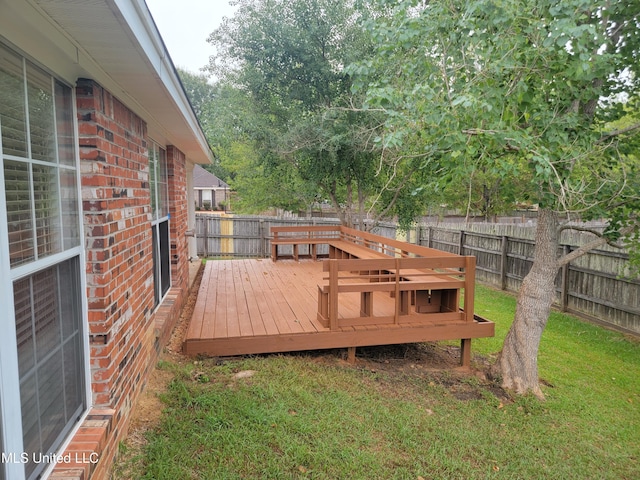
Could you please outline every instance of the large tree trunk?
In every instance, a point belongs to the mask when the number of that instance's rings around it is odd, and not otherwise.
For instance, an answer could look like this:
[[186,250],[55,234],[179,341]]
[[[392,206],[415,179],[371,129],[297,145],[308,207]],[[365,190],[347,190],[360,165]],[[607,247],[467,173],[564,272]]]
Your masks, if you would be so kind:
[[537,359],[541,337],[549,316],[555,292],[555,280],[559,269],[558,256],[558,213],[542,209],[538,213],[533,266],[523,282],[518,294],[515,318],[505,340],[496,364],[497,372],[502,378],[502,386],[519,394],[533,393],[540,398],[544,398],[539,383]]
[[332,203],[333,207],[335,208],[340,221],[341,225],[349,227],[353,226],[350,224],[351,220],[348,216],[348,211],[345,210],[340,203],[337,196],[335,182],[330,186],[332,187],[328,190]]

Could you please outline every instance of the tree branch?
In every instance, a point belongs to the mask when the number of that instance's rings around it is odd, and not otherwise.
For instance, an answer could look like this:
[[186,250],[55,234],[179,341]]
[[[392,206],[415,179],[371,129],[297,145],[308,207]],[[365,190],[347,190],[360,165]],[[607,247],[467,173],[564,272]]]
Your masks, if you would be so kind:
[[640,122],[631,126],[621,129],[610,132],[604,135],[599,139],[597,140],[596,145],[604,142],[610,138],[614,137],[640,129]]
[[594,249],[604,245],[608,243],[604,237],[600,237],[593,241],[580,247],[579,248],[560,258],[557,263],[559,267],[561,267],[570,263],[574,260],[584,255],[590,251]]
[[[495,135],[501,132],[497,130],[491,130],[475,128],[470,129],[465,129],[461,130],[462,133],[469,136],[490,135]],[[507,142],[505,146],[505,151],[519,152],[521,149],[517,146],[512,144],[513,138],[504,138]]]
[[468,135],[478,135],[485,134],[494,135],[500,132],[496,130],[490,130],[477,128],[473,128],[471,129],[466,129],[462,130],[462,133]]
[[391,200],[385,208],[374,217],[373,222],[375,226],[393,207],[397,201],[401,192],[402,188],[404,187],[411,176],[414,173],[415,169],[411,169],[402,179],[398,187],[397,187]]
[[[559,231],[570,230],[585,232],[595,235],[597,238],[591,242],[579,247],[579,248],[560,258],[557,263],[559,267],[561,267],[570,263],[574,260],[597,248],[606,244],[616,248],[624,248],[624,245],[619,244],[612,242],[603,235],[602,233],[595,230],[584,227],[566,225],[559,228]],[[632,226],[621,229],[620,234],[624,236],[632,232],[634,227]]]
[[598,237],[603,237],[603,233],[599,231],[592,228],[578,226],[576,225],[561,225],[558,229],[558,233],[560,233],[567,230],[579,231],[580,232],[590,233]]

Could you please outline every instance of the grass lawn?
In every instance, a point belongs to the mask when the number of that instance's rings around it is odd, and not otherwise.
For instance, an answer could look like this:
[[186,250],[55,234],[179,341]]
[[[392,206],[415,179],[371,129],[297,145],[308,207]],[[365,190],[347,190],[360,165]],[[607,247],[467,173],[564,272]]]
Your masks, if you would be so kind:
[[[432,368],[427,360],[431,356],[445,357],[452,344],[397,347],[358,360],[356,366],[343,362],[337,354],[277,355],[235,359],[227,361],[205,360],[161,361],[159,370],[173,378],[160,396],[164,409],[157,424],[147,430],[145,440],[133,446],[128,442],[121,444],[121,458],[114,468],[114,478],[181,479],[470,479],[502,478],[521,479],[640,479],[640,342],[554,311],[543,334],[539,362],[546,402],[530,397],[511,398],[481,375],[463,374],[455,369]],[[496,338],[473,341],[474,362],[478,370],[483,369],[499,349],[513,316],[516,301],[512,296],[479,286],[476,295],[476,313],[496,322]]]

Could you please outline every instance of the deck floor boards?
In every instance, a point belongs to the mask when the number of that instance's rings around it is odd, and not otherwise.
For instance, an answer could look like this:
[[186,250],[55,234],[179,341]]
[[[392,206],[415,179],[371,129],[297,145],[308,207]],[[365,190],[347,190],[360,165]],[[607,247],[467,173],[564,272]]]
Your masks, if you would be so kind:
[[260,315],[257,319],[251,319],[251,323],[260,322],[266,335],[278,335],[279,331],[275,321],[267,299],[268,293],[260,281],[264,272],[259,267],[262,263],[254,262],[248,263],[250,275],[250,282],[251,292],[246,294],[249,296],[254,296]]
[[[451,339],[451,325],[443,326],[437,321],[418,324],[351,326],[332,331],[317,320],[317,284],[323,284],[322,262],[310,260],[301,261],[287,260],[245,259],[210,261],[206,263],[193,314],[184,339],[183,350],[188,354],[218,356],[251,354],[359,346],[417,342],[432,340]],[[360,313],[360,294],[340,294],[339,311],[342,318],[357,317]],[[395,302],[385,292],[374,292],[375,312],[393,316]],[[463,325],[455,325],[455,334],[480,337]]]
[[254,334],[254,331],[249,312],[249,307],[245,293],[245,282],[242,280],[247,276],[245,270],[241,268],[236,268],[234,271],[234,290],[236,306],[237,321],[239,328],[239,336],[250,336]]

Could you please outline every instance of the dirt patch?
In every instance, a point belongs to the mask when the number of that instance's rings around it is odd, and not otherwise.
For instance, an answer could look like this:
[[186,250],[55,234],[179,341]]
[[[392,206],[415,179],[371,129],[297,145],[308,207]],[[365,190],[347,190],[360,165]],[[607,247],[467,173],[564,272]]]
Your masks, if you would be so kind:
[[358,350],[355,367],[369,370],[373,372],[382,372],[386,375],[389,392],[401,384],[419,379],[428,385],[442,387],[451,395],[460,401],[479,400],[492,395],[504,403],[511,401],[510,395],[489,377],[488,373],[492,360],[479,355],[474,355],[472,368],[460,368],[460,347],[433,342],[430,343],[410,344],[363,348]]
[[437,372],[438,371],[459,371],[462,375],[471,376],[478,375],[485,370],[485,363],[489,366],[489,361],[475,356],[473,361],[479,366],[470,369],[460,368],[460,347],[434,342],[422,343],[359,347],[356,351],[356,363],[350,364],[347,360],[347,349],[334,349],[315,351],[294,352],[287,355],[299,355],[304,356],[317,363],[338,363],[342,365],[387,372],[406,372],[420,370]]
[[[258,355],[267,358],[272,355],[303,357],[311,362],[324,365],[361,370],[378,375],[373,387],[392,397],[400,392],[407,393],[405,387],[417,383],[416,391],[419,395],[420,385],[439,386],[447,393],[461,401],[478,400],[494,397],[504,404],[512,401],[512,397],[490,378],[489,372],[493,362],[491,358],[476,354],[472,357],[472,368],[460,368],[460,347],[453,345],[435,342],[362,347],[357,347],[355,364],[347,360],[347,349],[334,349]],[[237,357],[219,357],[214,361],[218,364],[237,360]]]
[[144,391],[141,395],[136,404],[131,419],[129,432],[133,433],[137,432],[142,434],[147,430],[155,425],[160,417],[163,405],[158,395],[166,390],[167,386],[174,376],[172,372],[156,369],[150,377]]
[[434,343],[406,344],[372,347],[365,347],[357,349],[357,359],[362,362],[375,364],[380,368],[386,370],[405,370],[419,367],[429,369],[455,369],[460,367],[460,349],[455,346]]

